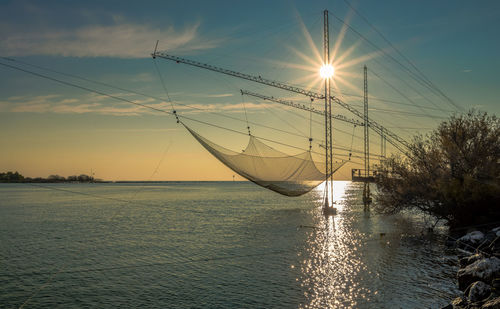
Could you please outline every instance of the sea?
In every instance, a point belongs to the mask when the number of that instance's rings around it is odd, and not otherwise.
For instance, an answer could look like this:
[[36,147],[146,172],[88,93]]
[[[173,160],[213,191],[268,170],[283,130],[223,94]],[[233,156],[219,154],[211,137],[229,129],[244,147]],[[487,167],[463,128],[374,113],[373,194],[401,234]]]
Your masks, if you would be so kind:
[[429,232],[427,219],[417,214],[379,215],[373,211],[364,212],[361,198],[362,184],[345,181],[334,181],[337,216],[325,217],[322,211],[322,187],[298,198],[285,197],[247,182],[84,183],[40,184],[0,184],[0,308],[441,308],[459,294],[455,279],[457,269],[454,251],[446,247],[446,227],[439,227]]

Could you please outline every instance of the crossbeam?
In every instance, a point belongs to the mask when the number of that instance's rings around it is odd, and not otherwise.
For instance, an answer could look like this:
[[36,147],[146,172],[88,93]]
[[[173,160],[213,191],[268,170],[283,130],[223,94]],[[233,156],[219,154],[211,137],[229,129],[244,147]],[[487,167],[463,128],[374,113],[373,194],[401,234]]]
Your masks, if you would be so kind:
[[[157,57],[205,69],[224,74],[243,79],[270,86],[292,92],[304,95],[314,99],[324,100],[326,95],[297,87],[288,85],[284,83],[264,78],[230,70],[203,63],[167,54],[163,52],[159,52],[155,51],[152,55],[153,59]],[[369,127],[379,135],[384,134],[386,137],[388,142],[401,152],[408,156],[408,151],[411,147],[410,144],[393,132],[374,121],[369,119],[368,122]],[[332,102],[344,108],[363,120],[364,116],[363,113],[334,96],[331,97]]]
[[[245,90],[240,90],[241,94],[256,97],[266,101],[269,101],[296,108],[314,113],[320,115],[324,116],[325,114],[324,110],[319,110],[312,107],[309,107],[305,105],[296,103],[292,101],[289,101],[278,98],[272,96],[268,96]],[[364,123],[360,121],[354,119],[348,118],[342,115],[338,115],[332,114],[330,118],[360,126],[364,126]]]

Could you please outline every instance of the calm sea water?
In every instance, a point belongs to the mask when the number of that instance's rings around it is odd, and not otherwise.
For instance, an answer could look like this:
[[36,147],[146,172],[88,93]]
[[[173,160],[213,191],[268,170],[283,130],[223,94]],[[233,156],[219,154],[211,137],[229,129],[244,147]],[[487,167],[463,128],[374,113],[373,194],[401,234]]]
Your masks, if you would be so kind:
[[26,302],[24,308],[114,308],[118,307],[171,308],[440,308],[458,293],[453,281],[456,271],[453,254],[445,249],[443,235],[422,233],[424,226],[420,217],[400,216],[387,217],[363,213],[360,185],[347,182],[335,182],[339,215],[325,219],[321,210],[319,190],[299,198],[289,198],[267,191],[247,182],[186,182],[153,184],[48,184],[53,190],[24,184],[0,184],[0,308],[17,308]]

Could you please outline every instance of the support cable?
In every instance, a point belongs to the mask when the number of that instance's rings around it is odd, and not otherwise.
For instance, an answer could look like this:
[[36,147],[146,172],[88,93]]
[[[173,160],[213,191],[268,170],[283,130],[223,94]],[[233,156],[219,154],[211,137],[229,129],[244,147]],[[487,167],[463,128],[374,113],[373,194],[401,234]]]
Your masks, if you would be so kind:
[[173,102],[170,97],[167,89],[162,75],[160,70],[159,69],[155,58],[153,58],[153,62],[159,77],[164,91],[168,100],[169,104],[170,103],[173,115],[176,117],[176,122],[179,123],[179,120],[176,109],[175,108]]
[[245,104],[244,100],[243,93],[241,95],[241,99],[244,111],[247,127],[248,133],[248,135],[251,135],[250,127],[249,125],[247,113]]
[[440,90],[435,88],[430,85],[418,75],[411,70],[405,65],[388,53],[380,48],[375,44],[369,40],[359,32],[340,18],[330,12],[331,15],[345,25],[352,31],[365,41],[370,45],[384,54],[384,55],[397,64],[406,71],[409,76],[420,84],[428,89],[434,93],[438,96],[440,96],[445,99],[445,101],[452,105],[459,110],[463,109],[459,105],[454,102],[448,97]]
[[433,83],[430,80],[416,65],[388,40],[383,33],[376,28],[373,24],[368,21],[368,19],[352,6],[348,0],[344,0],[345,3],[360,17],[393,49],[407,62],[420,74],[420,77],[440,94],[450,103],[455,107],[461,110],[462,108],[451,99],[447,96]]
[[309,150],[313,149],[312,148],[312,140],[313,142],[312,133],[312,104],[314,99],[312,98],[310,98],[310,103],[309,120]]
[[[132,90],[93,80],[76,75],[58,71],[11,58],[1,57],[3,59],[8,61],[17,62],[28,66],[47,71],[88,82],[118,90],[157,100],[161,102],[165,100],[161,98]],[[37,76],[78,88],[91,92],[101,94],[116,99],[111,95],[98,92],[95,90],[74,84],[63,83],[62,81],[52,77],[27,70],[18,67],[0,63],[2,65]],[[207,110],[202,108],[179,102],[176,102],[176,104],[192,109],[209,113],[225,118],[237,121],[246,122],[245,120],[218,112]],[[247,122],[250,124],[272,130],[292,135],[300,136],[291,132],[250,121]],[[127,100],[120,98],[120,100],[135,104],[129,100]],[[142,105],[144,107],[154,109],[152,106]],[[169,112],[159,109],[155,110],[168,113]]]
[[[152,110],[166,114],[173,115],[173,112],[168,111],[164,109],[158,108],[141,103],[135,102],[131,100],[127,99],[98,90],[83,86],[70,82],[59,79],[46,75],[32,71],[8,64],[2,63],[0,61],[0,65],[6,67],[23,72],[58,83],[68,86],[80,89],[85,91],[102,95],[110,98],[146,108]],[[182,117],[189,120],[204,124],[231,132],[245,135],[249,134],[232,129],[218,125],[210,123],[195,119],[191,117],[184,115],[178,115],[180,119]],[[257,138],[285,146],[303,151],[307,151],[308,150],[299,147],[277,141],[270,139],[256,136]],[[304,137],[303,135],[299,135],[294,133],[279,129],[262,125],[260,126],[275,130],[300,137]],[[335,149],[348,150],[336,145]],[[324,155],[323,153],[312,152],[319,155]]]
[[356,125],[353,125],[353,128],[351,140],[351,144],[349,152],[349,160],[351,159],[352,153],[353,143],[354,139],[354,135],[356,127]]
[[[114,99],[132,104],[156,111],[167,114],[173,115],[173,112],[151,106],[141,103],[136,102],[120,97],[106,93],[102,91],[93,89],[66,81],[28,70],[11,65],[0,62],[0,65],[6,67],[17,70],[39,77],[72,87],[98,94]],[[178,115],[179,118],[182,117],[186,119],[201,123],[229,131],[241,134],[247,135],[247,133],[243,133],[239,131],[221,126],[202,121],[183,115]],[[257,138],[292,148],[299,149],[303,151],[307,151],[304,149],[299,147],[265,138],[261,137]],[[286,131],[282,131],[290,134],[294,134]]]

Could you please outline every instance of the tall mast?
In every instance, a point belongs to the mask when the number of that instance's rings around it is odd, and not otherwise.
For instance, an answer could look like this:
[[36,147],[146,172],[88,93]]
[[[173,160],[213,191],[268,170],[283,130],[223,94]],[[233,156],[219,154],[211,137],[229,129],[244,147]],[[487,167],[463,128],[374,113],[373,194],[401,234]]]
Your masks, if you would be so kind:
[[[368,89],[367,68],[365,64],[364,69],[364,179],[363,199],[364,207],[364,211],[368,211],[371,201],[370,190],[369,186],[370,168],[369,157],[370,159],[369,150],[369,129],[368,106]],[[383,136],[383,131],[381,131],[381,136]]]
[[367,72],[367,68],[365,64],[364,69],[364,161],[365,177],[369,177],[369,136],[368,111],[368,91]]
[[[325,159],[326,163],[325,174],[326,174],[325,181],[325,201],[324,208],[325,212],[332,212],[333,208],[330,204],[330,198],[333,203],[333,158],[332,135],[332,128],[330,84],[331,77],[326,77],[324,82],[325,116]],[[324,45],[323,58],[323,65],[325,66],[330,65],[329,48],[329,31],[328,10],[324,10],[324,34],[323,41]]]

